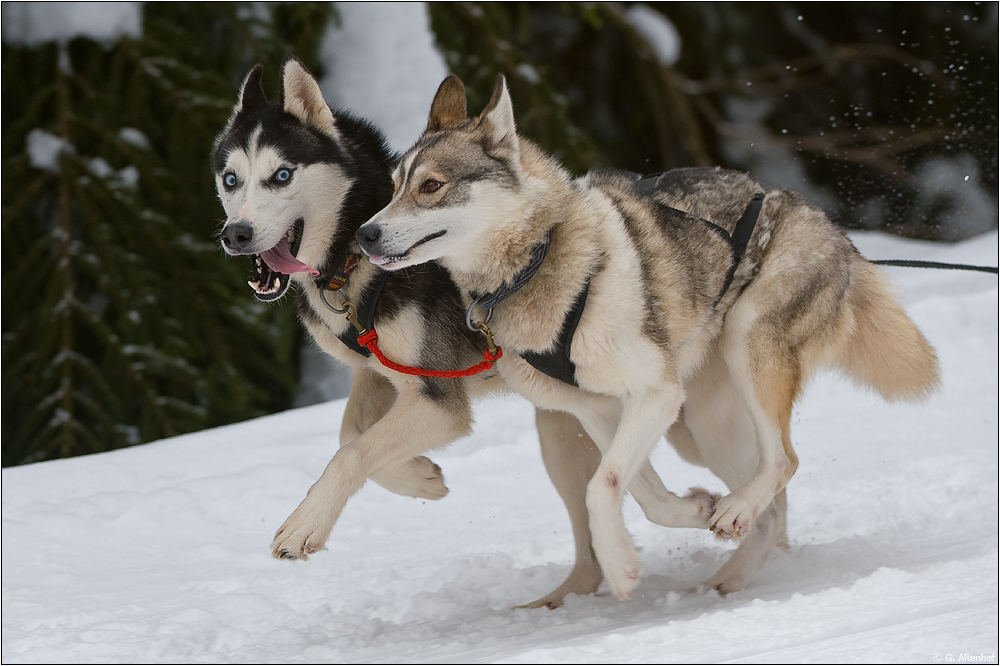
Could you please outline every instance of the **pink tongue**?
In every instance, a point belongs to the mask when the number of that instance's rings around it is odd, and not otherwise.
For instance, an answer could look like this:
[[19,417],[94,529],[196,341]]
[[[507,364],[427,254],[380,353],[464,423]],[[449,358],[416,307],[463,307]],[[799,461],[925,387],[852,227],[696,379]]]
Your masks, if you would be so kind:
[[318,276],[321,272],[297,260],[290,252],[287,241],[283,240],[273,248],[262,253],[261,257],[272,271],[288,274],[293,274],[299,272],[308,272],[314,276]]

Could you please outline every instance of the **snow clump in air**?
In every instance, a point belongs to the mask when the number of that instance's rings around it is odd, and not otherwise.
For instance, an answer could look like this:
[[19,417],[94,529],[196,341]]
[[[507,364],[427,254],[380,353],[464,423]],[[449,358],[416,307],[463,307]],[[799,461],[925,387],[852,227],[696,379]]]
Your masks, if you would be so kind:
[[635,4],[627,11],[626,17],[629,22],[649,43],[661,64],[668,67],[674,65],[679,60],[681,49],[681,39],[678,31],[666,16],[643,4]]

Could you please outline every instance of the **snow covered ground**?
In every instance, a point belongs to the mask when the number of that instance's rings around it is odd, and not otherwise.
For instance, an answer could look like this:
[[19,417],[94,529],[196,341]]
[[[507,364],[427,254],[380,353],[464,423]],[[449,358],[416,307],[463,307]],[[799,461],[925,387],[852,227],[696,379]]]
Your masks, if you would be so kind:
[[[271,559],[270,538],[333,454],[344,402],[338,401],[107,454],[2,470],[3,663],[134,662],[798,662],[963,662],[963,655],[996,664],[998,637],[998,281],[992,274],[887,268],[912,316],[939,351],[944,388],[922,405],[889,405],[829,374],[812,383],[794,414],[793,432],[802,465],[789,486],[789,551],[775,554],[749,589],[729,596],[685,592],[720,566],[732,547],[699,530],[668,530],[648,523],[631,499],[625,505],[626,522],[642,550],[646,573],[632,602],[618,602],[602,587],[596,596],[570,597],[560,610],[511,610],[551,590],[567,575],[573,551],[567,519],[540,461],[530,405],[513,396],[478,405],[476,433],[432,457],[443,467],[451,493],[438,502],[400,498],[370,484],[348,504],[325,551],[302,563]],[[998,237],[995,233],[957,245],[943,246],[874,235],[855,235],[857,245],[870,258],[913,258],[997,265]],[[655,451],[654,464],[671,488],[722,487],[709,473],[681,462],[666,444]]]

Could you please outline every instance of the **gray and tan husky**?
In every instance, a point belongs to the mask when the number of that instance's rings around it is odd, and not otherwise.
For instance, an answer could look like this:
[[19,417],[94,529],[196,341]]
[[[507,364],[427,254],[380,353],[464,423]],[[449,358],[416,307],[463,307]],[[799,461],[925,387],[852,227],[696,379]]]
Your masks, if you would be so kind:
[[510,97],[501,75],[488,105],[478,117],[467,118],[465,88],[454,75],[445,80],[433,101],[426,133],[395,167],[393,201],[358,230],[358,239],[373,264],[392,271],[435,260],[445,266],[464,295],[470,322],[488,327],[505,352],[497,366],[508,385],[542,408],[574,413],[605,455],[585,492],[594,551],[615,596],[630,598],[643,568],[621,517],[622,495],[664,432],[687,460],[708,466],[732,490],[716,507],[710,526],[720,537],[744,539],[729,561],[703,585],[726,592],[742,588],[785,534],[785,487],[798,465],[788,429],[792,406],[805,382],[819,367],[833,367],[889,399],[923,397],[938,384],[936,354],[891,295],[884,277],[821,212],[792,191],[768,190],[741,173],[718,169],[681,169],[647,179],[625,172],[593,172],[577,180],[530,141],[517,136]]
[[[439,370],[462,369],[483,360],[484,340],[466,327],[461,296],[443,268],[432,262],[402,273],[388,273],[361,259],[354,232],[390,200],[392,194],[391,169],[395,161],[379,131],[363,120],[329,109],[313,76],[293,57],[283,63],[281,103],[268,103],[263,92],[259,65],[248,74],[228,124],[217,138],[212,158],[219,195],[228,216],[220,240],[228,255],[250,255],[253,273],[250,284],[259,300],[272,302],[285,294],[292,279],[298,284],[297,312],[318,346],[353,369],[353,382],[340,433],[340,448],[320,478],[275,535],[271,551],[276,558],[305,559],[323,547],[346,501],[369,479],[398,494],[438,500],[447,492],[439,467],[420,454],[444,446],[471,431],[470,399],[505,388],[495,369],[463,379],[416,377],[387,369],[357,341],[357,333],[343,313],[349,300],[357,309],[357,316],[378,332],[378,346],[396,363]],[[584,490],[601,457],[575,419],[564,412],[537,410],[536,419],[546,468],[571,514],[577,559],[568,579],[553,592],[528,605],[557,607],[567,593],[594,593],[602,577],[591,549]],[[693,517],[689,526],[707,528],[715,499],[701,490],[682,500],[668,492],[645,460],[634,491],[651,520],[674,525],[680,515]]]

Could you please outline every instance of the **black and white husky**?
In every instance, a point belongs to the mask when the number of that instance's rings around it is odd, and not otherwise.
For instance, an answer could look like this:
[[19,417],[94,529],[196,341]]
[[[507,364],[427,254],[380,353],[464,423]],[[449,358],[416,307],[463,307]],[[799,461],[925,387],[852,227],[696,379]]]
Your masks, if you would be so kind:
[[[303,559],[323,548],[344,505],[368,478],[398,494],[438,500],[447,493],[439,467],[420,454],[446,445],[471,431],[470,399],[506,388],[494,369],[468,378],[417,377],[387,368],[357,340],[359,331],[345,317],[349,313],[362,328],[377,330],[379,350],[395,363],[426,369],[458,370],[484,361],[485,338],[466,327],[462,298],[445,270],[433,261],[403,272],[387,272],[364,260],[354,235],[360,226],[392,199],[391,170],[396,161],[379,131],[363,120],[330,109],[311,74],[293,57],[283,63],[281,101],[268,104],[261,86],[260,65],[248,74],[229,122],[217,138],[212,158],[220,198],[228,216],[220,237],[226,253],[252,258],[251,288],[261,301],[278,300],[296,281],[298,315],[320,347],[353,369],[353,383],[340,433],[340,448],[305,498],[276,533],[271,550],[276,558]],[[558,607],[567,593],[594,593],[602,577],[591,549],[584,488],[600,462],[600,454],[575,419],[564,412],[537,410],[536,419],[545,465],[571,516],[577,555],[575,567],[561,587],[528,605]],[[680,524],[707,529],[715,499],[702,490],[683,500],[667,492],[646,461],[631,489],[651,520],[661,524]]]

